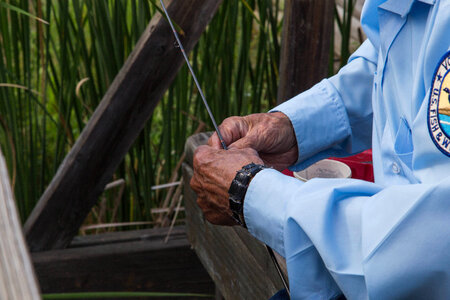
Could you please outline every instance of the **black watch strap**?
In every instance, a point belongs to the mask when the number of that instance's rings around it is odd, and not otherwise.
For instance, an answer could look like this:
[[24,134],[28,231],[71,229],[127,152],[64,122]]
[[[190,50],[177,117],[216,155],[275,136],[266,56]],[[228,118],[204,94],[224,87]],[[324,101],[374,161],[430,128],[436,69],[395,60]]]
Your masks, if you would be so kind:
[[243,212],[244,200],[249,184],[251,180],[256,174],[262,170],[268,168],[264,166],[252,163],[250,163],[238,171],[230,186],[228,193],[229,193],[229,204],[233,219],[241,226],[246,227]]

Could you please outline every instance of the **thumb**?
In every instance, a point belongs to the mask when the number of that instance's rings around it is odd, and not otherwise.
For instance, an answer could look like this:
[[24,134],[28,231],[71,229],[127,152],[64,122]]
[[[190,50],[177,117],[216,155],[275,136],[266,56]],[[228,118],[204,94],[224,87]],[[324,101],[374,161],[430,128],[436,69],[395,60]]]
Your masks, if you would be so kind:
[[209,138],[208,143],[209,146],[215,149],[223,149],[219,138],[216,132],[214,132],[212,136]]
[[[221,141],[217,133],[218,132],[214,132],[212,136],[210,137],[208,141],[208,145],[213,148],[218,150],[222,150],[224,149]],[[232,139],[232,135],[229,133],[227,129],[222,129],[220,133],[221,133],[223,139],[223,143],[228,147],[229,143],[231,143]]]

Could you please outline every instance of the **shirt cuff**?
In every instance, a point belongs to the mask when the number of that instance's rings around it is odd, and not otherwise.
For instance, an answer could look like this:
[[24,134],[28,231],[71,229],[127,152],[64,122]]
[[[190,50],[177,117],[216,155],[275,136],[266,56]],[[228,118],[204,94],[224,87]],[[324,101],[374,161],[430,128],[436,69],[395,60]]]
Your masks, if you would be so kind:
[[248,188],[244,201],[244,216],[247,227],[250,233],[258,239],[271,247],[281,255],[285,257],[284,246],[284,227],[286,213],[285,208],[288,201],[293,195],[297,194],[298,190],[304,183],[299,180],[285,175],[273,169],[264,169],[255,175]]
[[[314,155],[325,150],[330,148],[346,139],[351,133],[348,117],[343,103],[338,93],[333,85],[326,78],[313,87],[271,110],[271,112],[280,111],[289,117],[293,126],[297,140],[299,152],[299,157],[297,163],[291,168],[295,170],[301,169],[324,157],[316,157]],[[317,159],[311,160],[312,157]]]

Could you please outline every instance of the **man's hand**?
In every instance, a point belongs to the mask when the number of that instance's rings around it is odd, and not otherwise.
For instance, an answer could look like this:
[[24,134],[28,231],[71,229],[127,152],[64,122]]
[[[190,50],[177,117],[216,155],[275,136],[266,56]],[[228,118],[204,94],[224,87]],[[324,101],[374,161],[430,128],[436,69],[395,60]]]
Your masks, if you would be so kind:
[[[231,149],[236,148],[240,149],[249,148],[255,149],[266,165],[281,171],[296,162],[298,158],[298,147],[293,127],[288,117],[279,111],[274,113],[268,113],[254,114],[243,117],[232,117],[225,119],[219,128],[226,144]],[[221,144],[215,132],[208,142],[209,145],[216,149],[222,149]]]
[[236,174],[242,167],[252,162],[258,164],[263,164],[263,162],[255,150],[247,148],[245,149],[231,149],[227,151],[206,146],[201,146],[195,151],[193,164],[194,170],[194,174],[191,180],[191,186],[198,195],[197,202],[209,222],[219,225],[237,225],[232,217],[232,213],[229,207],[228,192],[230,185]]

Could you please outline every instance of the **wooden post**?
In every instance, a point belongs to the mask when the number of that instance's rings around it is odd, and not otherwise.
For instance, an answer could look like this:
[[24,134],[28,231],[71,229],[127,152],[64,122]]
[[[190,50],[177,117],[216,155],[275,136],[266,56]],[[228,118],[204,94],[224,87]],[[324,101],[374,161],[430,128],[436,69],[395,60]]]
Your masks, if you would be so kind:
[[311,87],[316,83],[327,76],[331,42],[331,37],[333,30],[333,19],[334,1],[326,0],[285,0],[285,6],[280,67],[280,80],[278,92],[278,102],[279,104],[293,97]]
[[[64,248],[76,234],[83,221],[96,201],[118,165],[124,157],[184,62],[179,49],[174,46],[174,39],[167,21],[158,14],[152,20],[140,39],[135,48],[110,87],[77,141],[60,167],[56,175],[27,220],[24,230],[31,251]],[[167,6],[169,13],[174,20],[184,31],[183,43],[187,51],[191,51],[223,0],[198,0],[182,1],[172,0]]]
[[[203,213],[196,203],[197,196],[189,184],[193,174],[192,166],[193,154],[197,147],[206,143],[210,135],[206,133],[200,133],[189,138],[185,144],[186,161],[183,165],[184,194],[187,229],[188,238],[201,261],[225,299],[242,299],[251,300],[268,299],[284,286],[264,245],[255,238],[249,234],[247,230],[238,226],[231,227],[225,226],[217,226],[205,221]],[[280,262],[285,273],[286,272],[284,260]]]
[[22,233],[22,229],[16,209],[5,161],[0,150],[0,247],[0,299],[10,299],[14,300],[29,299],[40,299],[38,286],[34,273],[27,247]]

